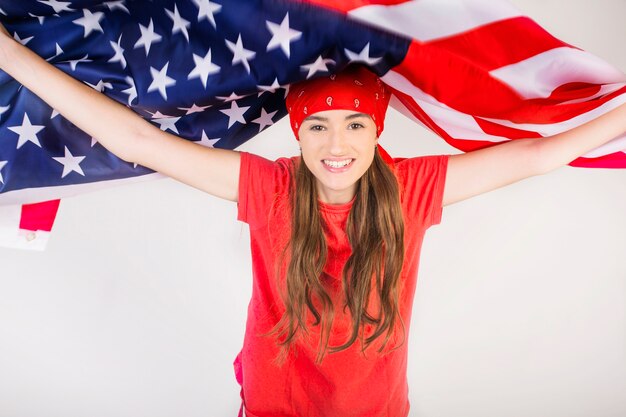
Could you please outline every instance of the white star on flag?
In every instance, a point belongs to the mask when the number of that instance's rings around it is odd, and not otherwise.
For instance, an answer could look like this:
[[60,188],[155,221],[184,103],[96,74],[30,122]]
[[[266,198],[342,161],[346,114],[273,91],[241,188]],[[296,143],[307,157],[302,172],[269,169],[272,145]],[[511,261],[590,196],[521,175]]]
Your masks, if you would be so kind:
[[176,133],[177,134],[179,134],[178,130],[176,127],[175,123],[179,121],[181,117],[175,117],[167,116],[169,117],[156,118],[152,119],[152,121],[159,124],[162,131],[165,131],[170,130]]
[[169,60],[161,70],[157,70],[153,67],[150,67],[151,77],[152,75],[153,80],[148,88],[147,92],[158,90],[164,100],[167,100],[166,88],[174,85],[177,83],[174,79],[167,76],[167,71],[169,64]]
[[135,50],[141,46],[145,46],[146,56],[148,56],[151,45],[156,42],[160,42],[162,40],[162,36],[154,32],[154,24],[152,18],[147,28],[139,23],[141,35],[137,42],[135,43],[134,48]]
[[272,38],[268,44],[266,51],[269,51],[280,46],[280,47],[289,59],[290,55],[290,43],[301,38],[302,32],[294,30],[289,27],[289,13],[287,13],[280,25],[266,20],[266,25],[272,34]]
[[113,88],[112,84],[108,82],[104,82],[103,80],[98,80],[100,81],[96,85],[86,82],[84,82],[95,90],[99,92],[103,92],[106,88],[110,89],[114,89]]
[[173,22],[172,35],[173,35],[181,31],[189,43],[189,36],[187,28],[190,26],[190,22],[182,18],[179,13],[176,4],[174,4],[174,13],[167,9],[164,10]]
[[129,84],[129,88],[121,91],[129,96],[128,99],[128,105],[130,106],[132,102],[132,101],[136,99],[138,95],[134,81],[133,77],[127,76],[126,75],[125,81]]
[[260,125],[259,130],[260,133],[263,130],[268,126],[270,126],[274,124],[273,119],[272,121],[273,116],[278,112],[276,111],[269,113],[267,113],[265,109],[261,107],[261,116],[251,122],[256,123]]
[[186,115],[201,112],[210,107],[211,107],[211,105],[203,106],[197,106],[194,102],[190,108],[178,107],[178,109],[186,111]]
[[55,0],[38,0],[39,2],[47,5],[53,8],[55,13],[58,13],[62,11],[74,11],[74,9],[71,9],[68,5],[72,4],[69,2]]
[[0,106],[0,116],[6,112],[10,107],[10,105],[8,106]]
[[318,72],[329,72],[327,65],[328,64],[336,65],[335,61],[329,58],[324,58],[320,55],[313,63],[300,66],[302,70],[308,70],[307,79],[308,79]]
[[52,119],[59,115],[59,113],[56,109],[52,109],[52,111],[50,119]]
[[23,45],[25,45],[29,42],[35,37],[33,36],[27,38],[21,39],[17,32],[14,32],[14,39]]
[[29,13],[29,16],[36,18],[39,22],[40,25],[43,25],[45,20],[45,16],[37,16],[31,13]]
[[21,126],[13,126],[7,128],[19,135],[17,145],[17,149],[21,148],[25,143],[30,141],[36,145],[41,148],[41,145],[37,137],[37,133],[44,129],[44,125],[32,125],[26,112],[24,115],[23,122]]
[[236,101],[232,101],[230,109],[224,109],[219,111],[225,114],[229,117],[229,121],[228,128],[232,127],[236,122],[243,124],[247,123],[243,115],[250,107],[250,106],[239,107]]
[[120,62],[121,65],[124,70],[127,66],[127,62],[124,56],[124,50],[121,46],[121,42],[122,36],[121,34],[120,36],[117,43],[110,41],[110,44],[116,54],[113,57],[108,60],[109,63],[116,62]]
[[202,132],[202,136],[201,140],[196,142],[198,144],[206,147],[210,147],[213,148],[214,146],[221,138],[211,139],[207,136],[204,130]]
[[98,12],[93,13],[87,9],[83,9],[84,17],[72,21],[76,24],[84,27],[84,39],[93,31],[97,31],[104,32],[99,22],[104,16],[104,13]]
[[98,144],[98,140],[96,138],[92,137],[91,138],[91,147],[94,147],[97,142]]
[[198,55],[193,54],[193,58],[195,65],[194,69],[188,74],[188,79],[199,78],[206,90],[208,77],[212,74],[219,73],[220,67],[212,63],[211,49],[210,48],[204,58]]
[[63,53],[64,53],[63,49],[60,47],[58,43],[56,43],[56,50],[55,55],[51,57],[46,59],[46,61],[49,61],[57,57]]
[[363,49],[358,54],[347,49],[345,49],[346,56],[353,62],[362,62],[368,65],[374,65],[378,63],[382,59],[381,57],[375,58],[370,57],[369,54],[370,43],[368,42]]
[[245,97],[246,96],[240,96],[236,94],[234,92],[227,96],[216,96],[216,98],[225,102],[228,102],[241,99]]
[[258,89],[261,90],[258,94],[258,98],[259,97],[266,92],[274,93],[277,89],[281,88],[281,86],[278,82],[277,78],[275,78],[275,79],[272,84],[273,85],[268,86],[258,85]]
[[105,5],[112,11],[119,9],[124,11],[129,14],[130,14],[130,12],[127,7],[123,4],[123,0],[116,0],[118,1],[113,1],[105,2],[104,5]]
[[250,66],[248,60],[253,59],[257,54],[253,51],[245,49],[242,42],[241,34],[239,34],[236,44],[226,39],[227,48],[228,47],[234,55],[232,61],[232,65],[239,63],[243,64],[249,75],[251,71]]
[[63,165],[63,172],[61,178],[63,178],[72,172],[76,172],[83,176],[85,175],[81,168],[79,164],[86,156],[73,156],[67,147],[63,147],[65,148],[65,153],[64,157],[53,157],[53,159]]
[[216,3],[214,3],[208,0],[193,0],[193,1],[199,9],[198,18],[198,22],[205,18],[211,23],[214,28],[216,28],[216,24],[214,14],[219,12],[221,10],[222,6]]
[[85,56],[79,59],[75,60],[71,60],[65,61],[70,63],[70,68],[71,66],[72,71],[75,71],[78,63],[84,62],[88,62],[92,61],[88,59],[88,55],[85,55]]
[[0,161],[0,183],[4,183],[3,177],[1,171],[3,168],[8,162],[9,161]]

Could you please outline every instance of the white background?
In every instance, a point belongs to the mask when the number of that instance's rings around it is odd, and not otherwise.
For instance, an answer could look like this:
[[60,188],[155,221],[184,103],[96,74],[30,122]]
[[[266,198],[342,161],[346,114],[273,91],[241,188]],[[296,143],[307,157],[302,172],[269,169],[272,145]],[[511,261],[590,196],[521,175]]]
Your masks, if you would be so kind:
[[[167,179],[102,191],[64,200],[47,252],[37,253],[0,249],[0,417],[143,417],[237,416],[239,402],[232,364],[242,342],[251,278],[247,227],[236,221],[236,206]],[[626,413],[626,187],[626,171],[566,168],[445,208],[442,224],[429,230],[424,245],[410,341],[409,381],[413,416],[428,417],[560,417],[623,417]],[[559,38],[587,50],[626,71],[626,0],[515,0],[515,4]],[[457,152],[440,140],[391,110],[381,142],[395,156]],[[272,158],[298,152],[285,119],[242,148]]]

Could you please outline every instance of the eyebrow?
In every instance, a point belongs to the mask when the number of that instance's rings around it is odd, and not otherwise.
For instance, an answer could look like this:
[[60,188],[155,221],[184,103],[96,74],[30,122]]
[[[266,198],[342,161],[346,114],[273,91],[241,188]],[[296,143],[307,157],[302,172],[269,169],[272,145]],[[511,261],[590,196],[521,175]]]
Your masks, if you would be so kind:
[[[314,120],[317,121],[327,122],[328,118],[323,117],[314,115],[312,115],[305,118],[303,122]],[[347,116],[346,116],[344,120],[351,120],[356,118],[365,117],[369,118],[370,116],[369,114],[361,113],[357,113]]]

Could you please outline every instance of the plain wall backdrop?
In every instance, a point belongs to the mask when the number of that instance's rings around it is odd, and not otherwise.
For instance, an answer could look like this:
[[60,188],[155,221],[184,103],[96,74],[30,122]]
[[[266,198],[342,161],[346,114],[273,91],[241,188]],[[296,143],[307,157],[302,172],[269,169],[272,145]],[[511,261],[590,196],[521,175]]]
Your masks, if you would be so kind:
[[[251,285],[248,227],[236,221],[236,206],[167,179],[114,188],[64,200],[47,251],[40,254],[0,248],[0,417],[172,417],[237,416],[239,391],[231,365],[241,346]],[[442,224],[429,230],[424,243],[410,339],[409,379],[412,416],[427,417],[624,417],[626,411],[626,171],[565,168],[445,208]],[[512,2],[560,39],[594,53],[619,68],[626,71],[626,0],[517,0]],[[381,142],[395,157],[456,152],[441,140],[391,109]],[[296,154],[298,148],[285,119],[240,148],[272,158]]]

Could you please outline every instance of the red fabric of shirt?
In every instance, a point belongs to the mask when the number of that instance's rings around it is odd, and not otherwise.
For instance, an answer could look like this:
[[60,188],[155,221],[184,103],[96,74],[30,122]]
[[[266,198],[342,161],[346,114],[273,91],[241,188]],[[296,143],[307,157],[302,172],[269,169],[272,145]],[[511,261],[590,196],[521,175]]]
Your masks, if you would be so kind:
[[[346,350],[326,355],[321,365],[315,363],[318,348],[319,328],[309,326],[311,335],[296,342],[296,354],[291,354],[283,365],[277,365],[275,359],[280,349],[273,336],[260,336],[273,329],[285,311],[280,292],[285,280],[283,268],[276,278],[276,264],[291,234],[289,199],[291,167],[300,158],[281,158],[274,162],[248,153],[242,153],[239,188],[238,219],[249,224],[253,270],[253,289],[249,308],[243,347],[235,362],[235,369],[242,388],[246,417],[406,417],[409,410],[407,376],[407,342],[421,246],[425,230],[441,221],[443,190],[448,159],[447,155],[394,159],[395,172],[400,186],[402,207],[405,223],[405,261],[401,275],[400,310],[406,329],[406,339],[400,348],[381,356],[371,347],[362,354],[359,340]],[[352,203],[331,205],[320,202],[320,210],[326,226],[325,231],[329,253],[324,275],[335,306],[335,315],[329,345],[343,344],[351,329],[351,316],[342,312],[341,273],[351,250],[344,230]]]

